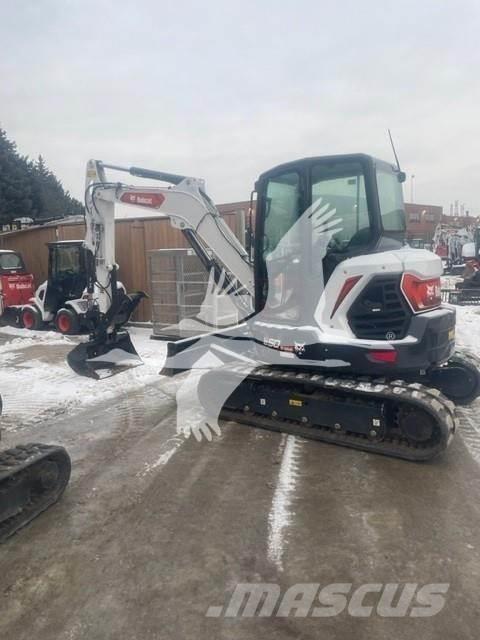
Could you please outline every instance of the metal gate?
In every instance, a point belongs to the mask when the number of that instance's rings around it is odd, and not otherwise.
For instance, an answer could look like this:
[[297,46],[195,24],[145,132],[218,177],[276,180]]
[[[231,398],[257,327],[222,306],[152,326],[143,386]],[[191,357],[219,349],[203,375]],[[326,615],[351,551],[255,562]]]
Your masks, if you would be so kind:
[[223,296],[216,296],[208,292],[209,274],[195,253],[192,249],[166,249],[148,251],[148,262],[152,310],[153,336],[167,339],[176,339],[208,332],[216,327],[235,324],[238,320],[238,310]]

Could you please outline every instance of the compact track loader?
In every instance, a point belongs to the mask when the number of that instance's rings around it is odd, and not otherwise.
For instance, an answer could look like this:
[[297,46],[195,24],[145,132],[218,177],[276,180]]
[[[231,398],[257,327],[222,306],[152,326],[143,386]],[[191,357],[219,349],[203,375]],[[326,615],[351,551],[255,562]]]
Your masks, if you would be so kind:
[[[257,194],[254,243],[248,254],[224,222],[207,194],[202,180],[138,168],[125,168],[90,160],[87,170],[86,213],[98,241],[91,258],[115,278],[114,259],[105,260],[101,247],[103,229],[112,228],[116,202],[144,207],[146,217],[164,214],[182,231],[205,265],[242,308],[243,321],[233,327],[170,343],[163,373],[171,375],[194,368],[205,352],[213,352],[223,363],[204,374],[199,383],[200,399],[212,415],[262,428],[299,434],[305,437],[412,460],[426,460],[446,449],[456,429],[455,404],[469,404],[480,394],[478,360],[455,350],[455,308],[442,304],[440,290],[441,260],[434,253],[405,246],[405,217],[402,188],[405,176],[398,167],[363,154],[307,158],[281,165],[262,174],[254,186]],[[97,375],[96,349],[102,349],[102,368],[114,352],[110,365],[113,370],[120,351],[107,313],[98,315],[97,328],[92,332],[91,342],[76,348],[68,358],[75,370],[85,375]],[[144,188],[106,181],[104,170],[109,168],[168,183],[170,187]],[[106,279],[102,285],[114,305],[116,292]],[[129,345],[126,356],[134,356]]]

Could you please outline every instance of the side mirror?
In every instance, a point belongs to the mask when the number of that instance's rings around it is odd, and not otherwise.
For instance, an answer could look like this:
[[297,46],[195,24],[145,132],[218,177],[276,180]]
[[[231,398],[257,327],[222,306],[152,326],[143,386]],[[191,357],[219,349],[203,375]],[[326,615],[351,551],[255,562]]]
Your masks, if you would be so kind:
[[404,183],[406,180],[406,173],[402,171],[399,171],[397,174],[397,178],[400,183]]

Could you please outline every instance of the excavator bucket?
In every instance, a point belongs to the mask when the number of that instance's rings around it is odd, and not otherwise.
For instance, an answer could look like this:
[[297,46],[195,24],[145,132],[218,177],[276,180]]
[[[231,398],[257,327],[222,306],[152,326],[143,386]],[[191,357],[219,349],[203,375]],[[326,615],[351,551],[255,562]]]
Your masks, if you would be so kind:
[[[127,331],[122,328],[142,300],[148,296],[143,292],[137,292],[130,294],[123,294],[116,288],[116,294],[108,312],[97,324],[88,341],[77,345],[67,356],[67,362],[74,372],[80,375],[96,379],[110,377],[126,370],[143,364],[135,348]],[[113,330],[109,331],[113,326]]]
[[132,342],[128,332],[123,331],[104,338],[95,338],[76,346],[67,356],[67,361],[70,367],[79,375],[96,379],[110,377],[126,370],[143,364]]

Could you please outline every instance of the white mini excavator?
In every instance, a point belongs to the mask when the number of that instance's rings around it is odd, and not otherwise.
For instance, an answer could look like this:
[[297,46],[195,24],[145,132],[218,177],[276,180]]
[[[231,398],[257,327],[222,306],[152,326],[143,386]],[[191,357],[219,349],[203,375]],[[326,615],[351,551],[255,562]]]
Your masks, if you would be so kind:
[[[78,374],[97,377],[105,371],[113,373],[139,361],[124,325],[144,293],[127,295],[117,288],[113,225],[116,203],[144,208],[144,217],[166,215],[173,226],[181,230],[204,264],[240,306],[243,320],[233,327],[170,343],[163,373],[169,375],[191,369],[206,350],[222,354],[224,364],[206,373],[199,383],[204,405],[213,412],[212,396],[225,395],[219,418],[410,460],[427,460],[446,449],[457,425],[454,404],[470,404],[480,393],[480,377],[476,358],[455,351],[455,308],[441,303],[440,289],[441,261],[434,253],[405,246],[405,217],[402,188],[405,177],[400,168],[362,153],[308,158],[280,165],[262,174],[256,182],[255,237],[248,252],[224,222],[199,179],[135,167],[127,168],[92,160],[87,165],[86,205],[89,290],[85,313],[91,328],[90,340],[75,347],[67,361]],[[105,171],[112,169],[163,183],[157,187],[139,187],[106,180]]]

